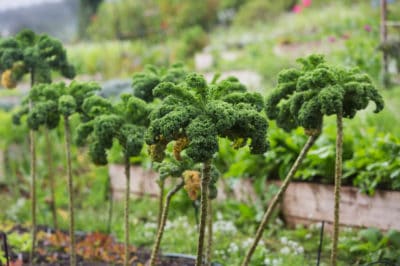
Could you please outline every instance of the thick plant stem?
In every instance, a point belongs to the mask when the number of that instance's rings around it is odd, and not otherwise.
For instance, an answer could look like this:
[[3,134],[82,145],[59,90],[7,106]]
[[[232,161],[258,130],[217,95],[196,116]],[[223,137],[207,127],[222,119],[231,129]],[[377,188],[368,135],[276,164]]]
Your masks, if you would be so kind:
[[200,222],[199,231],[198,244],[197,251],[196,266],[202,266],[203,264],[203,258],[204,242],[206,225],[207,221],[208,209],[209,191],[208,188],[210,179],[211,169],[211,160],[208,161],[203,163],[203,173],[201,181],[201,207]]
[[76,259],[75,240],[74,217],[74,197],[72,173],[71,156],[71,149],[70,151],[71,143],[71,137],[69,120],[69,116],[64,116],[64,126],[65,144],[67,163],[67,178],[69,198],[69,226],[70,248],[70,266],[76,266]]
[[206,258],[207,266],[211,266],[212,260],[212,254],[213,250],[212,246],[213,242],[213,233],[212,229],[213,223],[212,201],[211,199],[208,199],[208,210],[207,229],[207,241],[206,254]]
[[[32,227],[31,238],[32,236],[32,241],[29,260],[30,265],[34,264],[33,263],[35,251],[36,241],[36,155],[35,134],[32,128],[29,133],[30,145],[30,155],[31,155],[30,159],[31,181],[31,196],[32,204],[31,209]],[[34,79],[35,73],[33,67],[30,72],[30,83],[31,89],[35,83]],[[29,110],[33,109],[33,103],[31,99],[29,102]]]
[[56,210],[55,188],[55,183],[53,167],[52,143],[49,134],[49,130],[46,126],[44,129],[46,143],[47,161],[48,171],[48,175],[50,186],[50,194],[51,192],[50,201],[50,206],[52,214],[54,231],[55,230],[56,232],[58,230],[58,226]]
[[182,180],[170,191],[169,191],[166,197],[165,201],[164,206],[162,209],[162,214],[160,224],[158,230],[156,241],[154,245],[152,250],[150,262],[150,266],[154,266],[156,262],[156,260],[160,245],[163,235],[168,215],[169,210],[170,202],[172,198],[184,185],[184,180]]
[[336,149],[335,172],[334,200],[334,219],[333,232],[332,247],[330,265],[335,266],[337,265],[337,251],[339,231],[339,223],[340,201],[341,180],[342,174],[342,164],[343,142],[343,117],[341,113],[337,115],[337,128]]
[[159,204],[158,209],[157,226],[158,230],[159,230],[161,223],[163,213],[164,199],[164,193],[165,181],[164,179],[160,179],[159,181],[159,185],[160,191],[158,203]]
[[129,264],[130,257],[129,240],[129,213],[130,193],[130,159],[128,155],[125,155],[125,174],[126,178],[125,199],[124,220],[125,235],[124,248],[125,255],[124,260],[124,266],[128,266]]
[[29,261],[31,266],[33,263],[36,245],[36,208],[37,210],[36,203],[36,153],[35,136],[35,132],[32,130],[30,130],[30,151],[31,157],[30,161],[31,175],[31,196],[32,204],[31,208],[32,224],[32,231],[31,233],[32,241],[30,253],[30,257]]
[[244,266],[248,266],[250,262],[252,256],[263,234],[265,228],[274,210],[283,197],[283,195],[287,189],[290,182],[297,171],[301,163],[312,146],[315,142],[319,135],[319,132],[310,136],[302,149],[293,165],[284,180],[278,192],[271,201],[266,211],[258,228],[253,242],[246,254],[246,255],[241,265]]

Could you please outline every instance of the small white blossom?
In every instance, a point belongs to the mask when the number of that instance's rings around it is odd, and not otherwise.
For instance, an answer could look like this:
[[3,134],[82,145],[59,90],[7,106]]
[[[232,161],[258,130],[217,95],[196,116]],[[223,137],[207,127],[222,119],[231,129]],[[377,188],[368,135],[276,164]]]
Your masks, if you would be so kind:
[[269,258],[265,258],[264,261],[264,265],[267,266],[271,265],[271,259]]
[[239,248],[237,244],[232,242],[232,244],[231,242],[228,248],[228,253],[237,253],[239,250]]
[[272,266],[280,266],[282,263],[282,259],[273,259],[272,262]]
[[281,254],[286,255],[290,253],[290,248],[286,246],[284,247],[280,250],[280,252]]
[[220,220],[215,222],[214,221],[213,227],[213,231],[216,232],[235,234],[237,232],[237,228],[236,227],[232,221],[228,221]]

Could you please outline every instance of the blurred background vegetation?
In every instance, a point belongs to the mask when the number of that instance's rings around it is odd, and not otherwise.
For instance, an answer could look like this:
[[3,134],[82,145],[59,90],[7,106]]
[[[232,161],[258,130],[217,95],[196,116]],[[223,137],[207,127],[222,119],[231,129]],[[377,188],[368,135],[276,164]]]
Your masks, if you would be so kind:
[[[312,53],[325,53],[328,61],[357,67],[370,74],[384,95],[386,107],[382,113],[363,112],[351,121],[345,121],[344,164],[344,184],[357,186],[363,193],[373,195],[376,189],[400,190],[400,94],[399,75],[395,56],[391,59],[389,67],[393,82],[389,89],[381,87],[380,16],[379,1],[355,0],[316,0],[310,1],[288,0],[275,1],[259,0],[153,0],[143,1],[121,0],[78,0],[69,2],[73,11],[73,29],[65,37],[69,60],[76,66],[79,80],[95,80],[102,83],[102,96],[115,97],[122,92],[131,92],[130,84],[132,75],[150,64],[166,67],[181,60],[189,69],[201,71],[207,76],[217,72],[224,74],[244,74],[238,78],[251,88],[266,96],[275,85],[278,72],[284,68],[296,66],[296,58]],[[271,123],[269,134],[272,149],[264,155],[251,155],[247,149],[236,151],[223,140],[219,141],[221,149],[214,160],[229,188],[240,178],[248,178],[252,182],[260,200],[249,206],[243,203],[227,201],[219,207],[227,220],[233,220],[240,232],[216,242],[217,250],[227,250],[234,235],[240,243],[254,229],[267,201],[274,192],[274,188],[266,188],[266,180],[283,178],[306,140],[300,129],[288,135]],[[13,91],[0,89],[0,146],[7,161],[0,187],[9,194],[0,192],[0,201],[9,206],[6,211],[0,213],[0,221],[29,221],[29,175],[27,129],[12,126],[10,112],[26,93],[26,85],[19,88]],[[80,197],[77,204],[80,210],[77,219],[77,227],[82,230],[107,230],[107,212],[109,195],[107,169],[90,166],[88,159],[75,147],[74,166],[77,179],[76,192]],[[326,119],[324,133],[310,152],[296,176],[298,180],[332,183],[333,177],[335,130],[333,119]],[[172,234],[166,236],[165,249],[170,251],[193,252],[185,242],[194,235],[187,231],[181,239]],[[350,251],[353,244],[349,239],[342,241],[342,249],[348,251],[341,260],[344,266],[348,261],[361,263],[366,254],[375,254],[373,248],[360,251]],[[145,226],[139,221],[155,222],[155,212],[149,219],[148,204],[156,204],[145,202],[135,202],[132,216],[137,215],[135,226]],[[284,231],[278,221],[271,226],[269,234],[279,237],[291,237],[304,242],[308,231]],[[50,209],[45,203],[48,198],[48,191],[44,189],[39,194],[40,222],[50,224]],[[175,203],[172,217],[192,212],[192,206],[183,193]],[[136,244],[150,245],[155,232],[143,228],[143,234],[131,235]],[[389,1],[389,20],[400,21],[400,1]],[[57,192],[60,214],[68,208],[61,177]],[[63,163],[64,153],[61,140],[55,158],[60,174],[65,176]],[[220,260],[230,260],[231,265],[237,264],[244,248],[237,251],[237,256],[225,253],[215,256]],[[122,237],[122,229],[118,225],[122,220],[116,216],[112,230],[118,237]],[[389,28],[389,39],[400,40],[400,28]],[[292,265],[304,263],[304,255],[301,260],[293,254],[285,258]],[[305,247],[308,252],[315,253],[318,234],[312,231],[313,246]],[[120,162],[118,150],[110,152],[111,162]],[[41,176],[46,176],[45,159],[39,159]],[[140,161],[144,167],[151,167],[144,151]],[[16,12],[12,9],[0,8],[0,23],[4,14]],[[275,251],[281,249],[281,242],[268,243]],[[39,139],[40,154],[45,154],[44,139]],[[61,129],[53,133],[58,140],[63,138]],[[122,206],[116,204],[116,213],[122,213]],[[48,187],[46,179],[41,179],[43,189]],[[13,33],[2,30],[2,38]],[[259,260],[263,261],[267,255],[259,253]],[[49,4],[43,4],[45,8],[54,8]],[[47,20],[58,20],[48,15]],[[45,28],[37,31],[51,32]],[[195,223],[192,215],[188,221]],[[66,219],[61,226],[66,228]]]

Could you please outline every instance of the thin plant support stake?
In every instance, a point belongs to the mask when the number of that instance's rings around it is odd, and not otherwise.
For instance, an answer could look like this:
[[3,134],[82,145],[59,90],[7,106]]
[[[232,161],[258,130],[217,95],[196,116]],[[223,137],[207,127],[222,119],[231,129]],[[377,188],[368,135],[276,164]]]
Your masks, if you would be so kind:
[[320,236],[320,240],[318,249],[317,260],[317,266],[320,266],[320,261],[322,250],[323,241],[324,231],[324,227],[325,221],[322,221],[321,224]]

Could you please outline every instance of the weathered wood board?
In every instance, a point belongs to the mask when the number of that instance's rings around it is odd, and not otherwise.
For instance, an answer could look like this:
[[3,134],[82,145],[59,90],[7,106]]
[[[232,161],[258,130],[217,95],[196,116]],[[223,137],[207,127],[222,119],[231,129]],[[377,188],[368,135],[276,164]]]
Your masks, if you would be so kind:
[[[340,225],[356,227],[376,227],[384,230],[393,229],[400,230],[400,192],[390,191],[377,191],[373,198],[359,192],[357,188],[351,187],[343,187],[341,192],[340,209]],[[283,214],[287,222],[292,225],[297,223],[308,224],[323,221],[333,223],[334,192],[333,186],[309,183],[291,183],[283,198]]]
[[[158,174],[156,172],[142,168],[141,166],[130,166],[130,190],[133,195],[141,196],[145,195],[155,197],[159,194],[159,187],[157,183]],[[112,190],[114,199],[122,199],[125,191],[126,183],[125,173],[125,169],[123,165],[115,164],[109,164],[109,173]]]
[[[343,187],[341,196],[340,217],[340,224],[344,226],[357,227],[375,227],[385,230],[393,229],[400,230],[400,192],[390,191],[381,191],[377,190],[373,198],[359,192],[357,188],[351,187]],[[310,183],[295,182],[290,184],[285,194],[281,205],[284,218],[288,225],[293,226],[297,224],[302,224],[307,225],[324,221],[327,223],[327,231],[333,222],[333,215],[334,197],[332,185],[326,185]],[[139,166],[131,166],[131,179],[130,190],[133,195],[156,197],[159,195],[159,187],[157,183],[158,174],[150,170],[146,170]],[[237,200],[251,204],[257,200],[256,195],[251,182],[249,179],[238,179],[230,189],[230,193],[227,193],[227,187],[221,181],[218,185],[219,194],[217,199],[222,201],[228,197],[232,197]],[[114,199],[122,199],[125,188],[125,184],[124,165],[109,164],[109,172]],[[273,184],[279,185],[280,182],[273,181]]]

